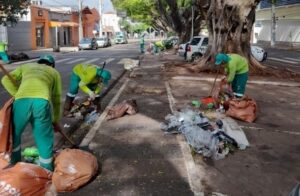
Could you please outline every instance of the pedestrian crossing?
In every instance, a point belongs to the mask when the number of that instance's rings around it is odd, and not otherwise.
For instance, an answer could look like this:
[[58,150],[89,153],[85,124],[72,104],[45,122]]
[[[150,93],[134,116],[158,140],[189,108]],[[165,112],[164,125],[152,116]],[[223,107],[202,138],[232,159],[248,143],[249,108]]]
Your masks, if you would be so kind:
[[268,57],[267,60],[277,61],[278,62],[290,64],[295,65],[299,65],[300,67],[300,59],[296,58],[284,57],[284,58]]
[[[99,64],[104,62],[104,60],[107,64],[117,59],[115,58],[107,58],[105,61],[105,58],[91,58],[85,57],[87,58],[80,57],[78,58],[68,58],[60,59],[56,60],[56,63],[59,64],[72,65],[81,63],[84,64]],[[121,64],[122,60],[119,62],[115,64]]]

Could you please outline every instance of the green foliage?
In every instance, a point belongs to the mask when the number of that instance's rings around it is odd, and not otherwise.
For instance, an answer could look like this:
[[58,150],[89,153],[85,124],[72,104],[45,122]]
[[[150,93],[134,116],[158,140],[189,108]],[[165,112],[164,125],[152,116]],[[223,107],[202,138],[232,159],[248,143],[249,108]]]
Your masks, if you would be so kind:
[[26,9],[30,4],[30,0],[0,0],[0,24],[5,25],[11,24],[12,25],[18,22],[19,16],[22,16],[28,13]]
[[[117,9],[118,10],[122,10],[126,11],[128,16],[132,19],[150,25],[153,23],[154,18],[159,16],[159,14],[156,5],[156,0],[112,0],[112,2]],[[177,4],[179,8],[183,8],[190,7],[192,4],[192,0],[177,0]],[[162,1],[166,10],[170,10],[170,9],[165,1],[165,0]]]

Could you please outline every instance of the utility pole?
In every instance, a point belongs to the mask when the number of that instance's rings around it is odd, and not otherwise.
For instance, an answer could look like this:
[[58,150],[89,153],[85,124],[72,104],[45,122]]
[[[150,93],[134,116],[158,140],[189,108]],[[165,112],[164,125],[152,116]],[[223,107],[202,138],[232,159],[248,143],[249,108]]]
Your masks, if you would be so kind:
[[276,19],[275,6],[275,2],[276,1],[272,0],[271,5],[272,3],[271,10],[271,47],[274,47],[275,46],[276,38]]
[[102,13],[102,6],[103,8],[102,4],[103,4],[102,0],[99,0],[99,13],[100,17],[99,24],[99,37],[102,37],[103,30],[102,23],[103,14]]
[[82,19],[82,0],[78,0],[79,6],[79,41],[83,38],[83,34]]

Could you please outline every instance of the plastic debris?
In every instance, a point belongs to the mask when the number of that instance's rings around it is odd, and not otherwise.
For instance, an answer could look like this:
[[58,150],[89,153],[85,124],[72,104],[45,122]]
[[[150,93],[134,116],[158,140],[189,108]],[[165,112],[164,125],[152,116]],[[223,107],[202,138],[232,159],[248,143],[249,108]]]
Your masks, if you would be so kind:
[[215,123],[211,123],[202,113],[193,110],[189,108],[186,108],[179,112],[176,112],[172,115],[170,114],[165,117],[166,123],[161,124],[161,129],[168,133],[182,133],[185,137],[188,143],[193,149],[196,152],[206,157],[210,157],[216,160],[223,159],[229,152],[238,147],[237,142],[231,137],[226,134],[223,129],[223,123],[221,120],[217,120]]
[[68,124],[64,124],[64,126],[62,127],[66,128],[70,128],[70,125]]
[[94,110],[94,111],[90,113],[87,115],[86,115],[85,119],[85,123],[90,124],[94,124],[92,123],[96,122],[99,117],[99,112],[98,114],[96,110]]
[[22,155],[24,158],[25,162],[30,163],[38,164],[39,158],[39,152],[37,148],[35,147],[28,147],[24,149],[22,153]]
[[193,100],[192,103],[193,106],[197,108],[200,108],[201,104],[201,102],[196,100]]

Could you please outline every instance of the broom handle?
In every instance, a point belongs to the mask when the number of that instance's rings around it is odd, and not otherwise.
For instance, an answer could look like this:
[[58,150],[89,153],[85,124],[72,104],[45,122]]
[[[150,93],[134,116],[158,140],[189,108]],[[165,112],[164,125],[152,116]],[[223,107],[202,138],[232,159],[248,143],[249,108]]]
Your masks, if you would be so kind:
[[4,67],[0,62],[0,68],[6,76],[10,79],[13,84],[17,87],[18,85],[17,81],[13,78],[10,74]]

